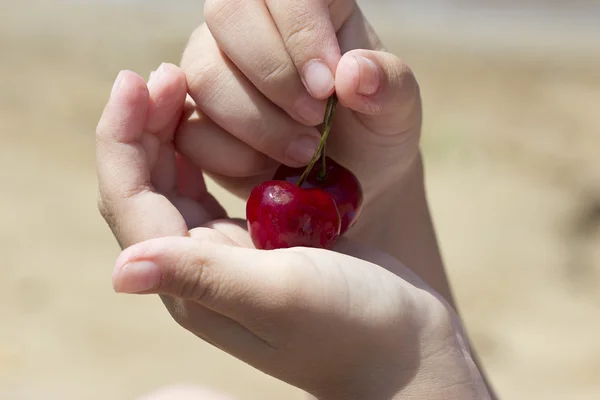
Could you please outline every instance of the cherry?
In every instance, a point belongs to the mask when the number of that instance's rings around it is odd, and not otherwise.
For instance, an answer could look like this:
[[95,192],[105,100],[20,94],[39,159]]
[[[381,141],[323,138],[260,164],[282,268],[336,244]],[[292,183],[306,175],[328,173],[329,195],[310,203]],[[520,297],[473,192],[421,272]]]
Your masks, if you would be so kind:
[[[323,175],[323,169],[315,168],[312,169],[301,186],[303,188],[319,188],[331,194],[335,201],[341,218],[341,226],[340,235],[343,235],[352,225],[356,220],[361,210],[363,199],[362,189],[359,181],[354,174],[327,156],[325,159],[325,172]],[[303,168],[293,168],[283,165],[276,171],[273,180],[281,180],[293,183],[299,182],[304,170]]]
[[[358,179],[348,170],[326,156],[326,141],[332,126],[335,107],[337,100],[335,94],[329,99],[325,116],[325,125],[319,146],[308,166],[303,171],[282,166],[276,173],[274,180],[263,183],[254,188],[249,197],[246,208],[246,216],[250,235],[256,248],[268,250],[301,246],[332,249],[339,236],[349,228],[355,221],[362,205],[362,190]],[[320,168],[313,168],[320,159]]]
[[328,193],[320,189],[304,189],[292,183],[283,181],[269,181],[256,186],[251,193],[248,200],[246,210],[249,233],[256,248],[266,250],[295,247],[310,247],[332,249],[340,234],[341,219],[333,197]]

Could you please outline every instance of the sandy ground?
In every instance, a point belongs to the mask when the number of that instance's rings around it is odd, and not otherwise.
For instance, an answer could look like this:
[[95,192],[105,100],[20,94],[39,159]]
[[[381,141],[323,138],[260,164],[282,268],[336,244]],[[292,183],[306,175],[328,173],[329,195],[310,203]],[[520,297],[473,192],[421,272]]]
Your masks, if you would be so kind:
[[[163,60],[176,62],[189,32],[202,18],[197,5],[183,15],[110,9],[93,9],[86,5],[61,7],[51,2],[27,2],[11,6],[3,1],[0,14],[0,180],[3,189],[0,204],[0,398],[10,400],[51,399],[127,400],[168,383],[191,382],[218,388],[242,399],[301,399],[303,394],[254,370],[201,342],[172,322],[156,297],[122,297],[111,293],[110,273],[118,248],[96,210],[93,137],[95,125],[117,70],[125,67],[146,75]],[[412,64],[422,83],[426,112],[424,145],[431,202],[447,264],[466,323],[500,396],[505,399],[600,399],[600,165],[597,154],[600,144],[600,54],[584,48],[582,39],[552,47],[500,44],[481,52],[481,46],[455,45],[405,32],[382,29],[388,46]],[[243,214],[240,202],[217,192],[238,216]]]

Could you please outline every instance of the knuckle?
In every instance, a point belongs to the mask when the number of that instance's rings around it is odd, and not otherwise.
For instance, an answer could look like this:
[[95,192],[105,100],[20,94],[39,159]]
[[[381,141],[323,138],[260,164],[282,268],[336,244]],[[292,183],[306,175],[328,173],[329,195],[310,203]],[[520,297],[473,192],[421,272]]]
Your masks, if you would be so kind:
[[277,86],[283,83],[289,79],[294,73],[289,62],[285,62],[287,61],[273,63],[273,60],[266,60],[259,68],[259,75],[264,85]]
[[98,194],[97,199],[97,206],[98,210],[103,218],[105,218],[111,214],[111,212],[101,194]]
[[113,206],[110,205],[111,203],[103,198],[100,194],[97,200],[97,206],[100,214],[110,229],[113,235],[119,244],[122,248],[126,247],[125,244],[127,242],[124,236],[122,228],[119,225],[117,216]]
[[293,58],[295,58],[306,50],[317,44],[323,36],[324,30],[317,21],[307,13],[301,13],[294,21],[289,33],[284,40],[286,48],[289,50]]
[[171,279],[171,285],[176,296],[182,299],[194,301],[200,303],[205,304],[215,298],[219,289],[219,281],[212,278],[210,262],[205,259],[198,259],[188,255],[181,255],[177,263],[178,269],[175,273],[176,276]]
[[192,260],[187,254],[182,254],[176,264],[178,267],[175,291],[175,294],[179,297],[188,300],[200,299],[204,297],[204,286],[202,280],[202,276],[204,273],[204,266],[202,260]]
[[196,101],[199,106],[209,103],[216,98],[218,98],[219,94],[229,85],[233,76],[229,74],[227,70],[221,67],[219,63],[212,61],[208,58],[204,58],[197,61],[190,66],[186,72],[186,77],[189,89],[193,94]]
[[245,3],[249,2],[245,0],[206,0],[204,6],[204,14],[207,25],[213,28],[220,28],[228,25],[232,22],[231,19],[234,15],[244,15],[245,13],[241,11]]
[[105,199],[100,193],[97,199],[97,207],[100,214],[105,221],[111,229],[115,229],[117,221],[116,214],[110,202]]

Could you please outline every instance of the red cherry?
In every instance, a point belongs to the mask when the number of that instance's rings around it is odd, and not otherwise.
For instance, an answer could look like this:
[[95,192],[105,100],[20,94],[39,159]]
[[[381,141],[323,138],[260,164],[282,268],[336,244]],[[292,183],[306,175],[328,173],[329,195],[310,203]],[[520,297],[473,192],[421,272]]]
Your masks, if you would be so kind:
[[330,194],[320,189],[303,189],[294,184],[283,181],[269,181],[256,186],[251,193],[247,202],[246,211],[249,233],[256,248],[266,250],[296,247],[308,247],[332,249],[340,234],[340,216],[333,198]]
[[[363,201],[363,195],[361,186],[359,181],[353,173],[330,158],[326,156],[326,175],[324,180],[320,176],[322,169],[321,164],[322,158],[317,162],[301,186],[306,189],[311,188],[316,188],[321,189],[331,194],[335,201],[339,211],[341,219],[341,226],[340,235],[343,235],[355,222],[361,210]],[[293,168],[282,165],[276,172],[273,179],[285,181],[292,183],[297,183],[304,172],[304,168]]]

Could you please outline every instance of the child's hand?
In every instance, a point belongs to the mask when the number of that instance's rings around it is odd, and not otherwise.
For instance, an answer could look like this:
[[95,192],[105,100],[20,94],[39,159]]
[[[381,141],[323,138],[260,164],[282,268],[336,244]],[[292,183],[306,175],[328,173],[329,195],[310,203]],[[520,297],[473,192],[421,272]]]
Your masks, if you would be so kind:
[[342,240],[336,252],[302,248],[273,251],[254,250],[243,223],[224,220],[191,231],[189,238],[168,237],[143,242],[125,250],[117,260],[113,281],[116,291],[126,293],[161,294],[174,319],[185,328],[201,338],[264,372],[307,391],[320,399],[365,399],[380,400],[398,398],[459,399],[485,399],[476,389],[484,387],[465,342],[458,318],[449,306],[395,259],[367,248]]
[[130,72],[121,73],[98,126],[97,149],[101,210],[121,245],[127,248],[118,259],[113,278],[115,289],[122,293],[159,293],[175,320],[198,336],[267,373],[308,391],[321,399],[390,399],[394,397],[440,399],[486,399],[480,375],[473,363],[456,314],[439,296],[394,258],[367,248],[342,240],[335,252],[301,248],[269,252],[252,249],[247,231],[234,221],[217,219],[224,217],[223,210],[207,192],[198,169],[191,168],[184,158],[178,160],[172,144],[174,130],[181,115],[185,97],[185,81],[182,72],[175,66],[165,65],[156,73],[149,89],[142,78]]
[[385,51],[377,35],[358,7],[355,0],[207,0],[205,4],[205,23],[193,33],[182,59],[182,67],[186,73],[190,96],[196,105],[197,113],[182,123],[175,136],[176,149],[227,189],[245,200],[256,183],[271,179],[280,162],[294,167],[306,165],[313,156],[321,131],[313,126],[323,121],[326,99],[335,90],[340,101],[336,111],[333,129],[327,144],[327,153],[357,176],[363,186],[364,200],[361,216],[346,236],[390,254],[406,263],[431,286],[448,300],[452,299],[427,206],[419,147],[422,114],[419,86],[411,69],[396,56]]
[[366,207],[379,195],[392,187],[396,190],[416,167],[421,119],[421,104],[418,85],[409,67],[395,56],[385,51],[377,36],[353,0],[212,0],[205,3],[205,23],[194,33],[182,59],[182,65],[187,75],[190,94],[198,108],[198,115],[182,126],[177,135],[176,148],[228,189],[245,198],[258,180],[271,177],[279,162],[292,166],[305,166],[311,158],[318,144],[319,132],[314,126],[323,121],[326,97],[336,91],[341,104],[337,111],[334,125],[327,149],[334,158],[355,173],[363,183]]

